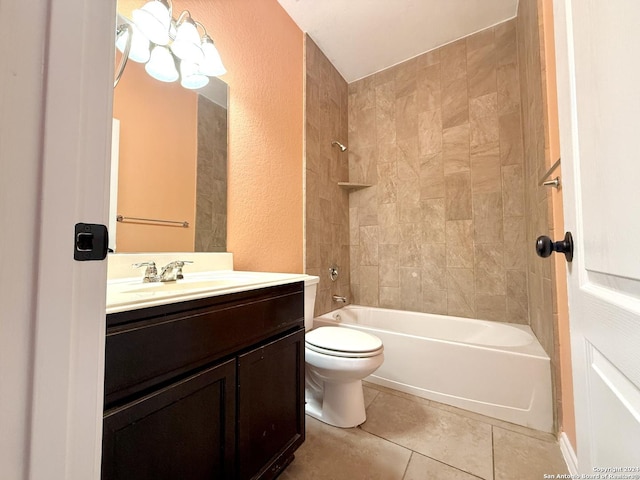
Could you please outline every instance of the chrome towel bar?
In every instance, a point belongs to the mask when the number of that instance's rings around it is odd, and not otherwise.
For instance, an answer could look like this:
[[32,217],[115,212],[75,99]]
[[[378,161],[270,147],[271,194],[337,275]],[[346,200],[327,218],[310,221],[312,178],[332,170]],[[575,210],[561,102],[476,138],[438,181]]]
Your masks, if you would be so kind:
[[189,228],[189,222],[185,221],[177,221],[157,219],[153,219],[134,217],[129,217],[121,215],[116,215],[116,221],[125,223],[126,222],[145,222],[167,224],[179,226],[185,228]]

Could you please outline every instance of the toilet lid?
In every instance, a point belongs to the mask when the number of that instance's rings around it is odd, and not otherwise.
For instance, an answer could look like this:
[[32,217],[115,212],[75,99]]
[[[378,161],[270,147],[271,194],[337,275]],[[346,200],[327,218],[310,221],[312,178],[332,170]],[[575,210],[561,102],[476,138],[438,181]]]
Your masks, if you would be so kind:
[[377,337],[368,333],[354,329],[328,326],[323,326],[306,333],[305,338],[305,342],[308,347],[320,353],[325,353],[330,355],[347,357],[358,356],[363,357],[375,355],[381,351],[383,346],[382,341]]

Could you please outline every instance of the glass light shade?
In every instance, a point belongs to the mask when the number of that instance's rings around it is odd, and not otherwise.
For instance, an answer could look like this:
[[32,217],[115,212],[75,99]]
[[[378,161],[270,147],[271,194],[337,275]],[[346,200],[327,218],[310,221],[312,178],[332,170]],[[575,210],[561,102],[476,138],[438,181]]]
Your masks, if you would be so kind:
[[209,82],[209,77],[199,73],[198,65],[184,60],[180,62],[181,84],[184,88],[191,89],[198,89],[206,86]]
[[145,69],[150,76],[160,81],[167,82],[175,82],[179,77],[178,71],[176,69],[173,57],[167,47],[157,45],[152,50],[149,62],[145,65]]
[[184,60],[195,63],[199,63],[203,60],[204,56],[203,50],[200,46],[200,38],[196,26],[191,18],[186,17],[177,27],[175,39],[171,45],[171,49],[176,56],[182,60]]
[[217,76],[225,74],[227,71],[223,64],[219,53],[213,42],[209,36],[205,35],[202,40],[202,49],[204,53],[204,60],[200,64],[200,73],[209,76]]
[[[129,54],[129,59],[139,63],[146,63],[150,57],[150,48],[148,39],[139,31],[135,25],[131,24],[133,33],[131,46]],[[116,46],[120,52],[125,52],[124,51],[129,33],[127,32],[119,37],[116,42]]]
[[141,32],[152,42],[159,45],[166,45],[170,42],[169,32],[171,17],[169,9],[164,1],[158,0],[151,0],[145,4],[142,8],[133,10],[132,14],[134,22]]

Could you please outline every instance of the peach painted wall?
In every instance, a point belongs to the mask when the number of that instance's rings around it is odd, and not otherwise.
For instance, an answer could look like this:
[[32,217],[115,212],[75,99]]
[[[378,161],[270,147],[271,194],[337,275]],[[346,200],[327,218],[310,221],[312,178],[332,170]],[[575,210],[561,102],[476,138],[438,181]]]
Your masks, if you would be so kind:
[[114,117],[120,120],[119,177],[118,190],[118,213],[125,216],[159,219],[186,221],[190,222],[190,228],[132,223],[118,223],[116,245],[117,251],[128,252],[159,251],[193,251],[194,243],[195,200],[197,155],[197,95],[176,83],[168,84],[152,79],[140,64],[130,61],[119,84],[114,92]]
[[262,271],[303,272],[303,33],[275,0],[189,0],[173,2],[174,10],[189,9],[195,18],[205,25],[217,46],[228,72],[221,78],[229,84],[228,193],[228,226],[227,249],[234,254],[235,269]]
[[[567,288],[566,263],[562,256],[555,254],[553,269],[555,284],[554,321],[557,325],[558,331],[559,357],[561,381],[561,391],[559,396],[561,404],[560,423],[560,430],[566,433],[574,449],[577,450],[571,356],[569,318]],[[544,92],[546,98],[547,110],[545,132],[547,149],[546,154],[546,160],[549,167],[560,157],[560,150],[557,102],[556,67],[554,47],[553,12],[553,0],[541,0],[543,44]],[[551,203],[554,238],[562,238],[564,234],[563,199],[561,190],[551,189]],[[562,178],[560,166],[553,175]]]

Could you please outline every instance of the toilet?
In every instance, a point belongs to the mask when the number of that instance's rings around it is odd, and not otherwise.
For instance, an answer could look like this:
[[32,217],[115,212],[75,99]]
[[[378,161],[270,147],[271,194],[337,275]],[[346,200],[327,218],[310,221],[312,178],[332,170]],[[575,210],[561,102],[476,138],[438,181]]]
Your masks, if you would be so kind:
[[382,365],[384,358],[382,341],[377,337],[362,331],[345,327],[324,326],[313,329],[313,316],[318,277],[308,277],[305,281],[305,360],[306,364],[305,375],[305,413],[327,424],[343,428],[356,427],[366,420],[362,383],[362,379],[371,374]]

